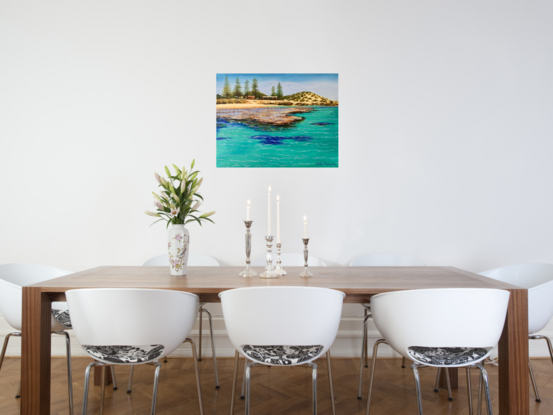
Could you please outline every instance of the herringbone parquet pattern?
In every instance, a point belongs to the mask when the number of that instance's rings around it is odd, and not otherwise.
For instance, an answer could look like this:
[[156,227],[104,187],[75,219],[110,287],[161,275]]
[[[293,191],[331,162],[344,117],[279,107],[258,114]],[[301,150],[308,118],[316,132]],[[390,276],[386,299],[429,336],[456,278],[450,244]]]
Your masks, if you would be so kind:
[[[252,372],[252,390],[251,413],[255,415],[276,415],[311,414],[311,392],[310,369],[306,367],[286,368],[253,367]],[[370,414],[402,415],[415,414],[417,410],[412,370],[400,368],[400,360],[380,359],[377,364],[375,385]],[[158,415],[179,414],[199,414],[192,359],[170,358],[162,367],[157,409]],[[132,395],[127,395],[128,368],[116,367],[119,390],[113,391],[108,386],[105,404],[105,415],[149,414],[152,394],[153,376],[153,366],[140,366],[135,369]],[[205,358],[200,365],[205,415],[229,415],[232,380],[233,359],[223,358],[218,359],[221,389],[215,390],[211,359]],[[358,359],[342,358],[333,358],[333,374],[337,414],[352,415],[363,415],[365,407],[366,381],[363,401],[357,401]],[[454,401],[449,403],[445,389],[434,394],[435,369],[421,369],[424,415],[445,415],[468,414],[465,371],[459,371],[459,389],[453,391]],[[0,415],[19,415],[19,400],[14,399],[20,377],[20,359],[6,359],[0,373]],[[533,363],[535,375],[539,385],[542,403],[529,402],[532,415],[553,414],[553,366],[549,359],[534,359]],[[66,370],[64,358],[53,358],[52,363],[52,415],[68,415]],[[81,414],[85,366],[91,361],[84,358],[73,358],[75,415]],[[331,415],[327,373],[325,359],[319,359],[318,394],[319,415]],[[99,387],[91,387],[89,398],[89,414],[97,414],[99,409]],[[491,377],[494,409],[497,412],[497,367],[486,365]],[[472,377],[473,393],[476,404],[477,386],[477,374],[475,370]],[[238,398],[235,413],[242,414],[244,410],[244,402]]]

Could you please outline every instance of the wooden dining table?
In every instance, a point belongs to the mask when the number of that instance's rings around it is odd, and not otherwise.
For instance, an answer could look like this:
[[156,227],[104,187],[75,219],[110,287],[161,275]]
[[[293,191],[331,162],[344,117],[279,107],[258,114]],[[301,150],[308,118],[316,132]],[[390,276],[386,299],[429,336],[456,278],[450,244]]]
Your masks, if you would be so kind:
[[[318,267],[310,269],[314,276],[309,278],[299,277],[302,267],[286,267],[288,274],[278,279],[245,278],[238,276],[244,267],[189,267],[186,276],[170,276],[169,267],[103,266],[57,278],[23,288],[22,372],[21,415],[50,415],[51,329],[51,301],[65,301],[65,292],[72,289],[93,288],[135,288],[166,289],[190,292],[198,295],[201,302],[220,302],[218,294],[226,290],[245,287],[274,286],[299,286],[322,287],[340,290],[346,294],[345,303],[368,303],[372,295],[399,290],[442,288],[495,288],[510,291],[510,297],[507,315],[499,345],[499,406],[501,415],[529,415],[528,328],[528,291],[524,289],[452,267]],[[352,390],[352,399],[356,399],[356,391]],[[259,274],[264,270],[254,268]],[[467,324],[480,324],[476,321]]]

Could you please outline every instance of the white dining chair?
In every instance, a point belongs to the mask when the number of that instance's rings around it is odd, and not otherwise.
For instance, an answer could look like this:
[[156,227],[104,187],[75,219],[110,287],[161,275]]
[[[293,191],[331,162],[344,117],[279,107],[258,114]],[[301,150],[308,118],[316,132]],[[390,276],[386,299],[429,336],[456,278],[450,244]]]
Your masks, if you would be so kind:
[[[298,266],[304,266],[304,258],[303,254],[295,253],[281,253],[281,264],[283,268],[287,267]],[[322,260],[312,256],[308,256],[308,266],[327,266]],[[262,256],[252,261],[251,266],[266,266],[266,256]],[[273,256],[273,265],[275,264],[276,256]]]
[[[549,349],[550,356],[553,363],[553,349],[551,341],[547,336],[535,334],[544,329],[553,316],[553,264],[541,263],[528,263],[502,267],[482,272],[479,274],[487,277],[528,289],[528,318],[529,340],[538,340],[542,339],[546,341]],[[529,367],[530,375],[535,395],[536,402],[541,402],[530,359],[529,360]]]
[[[294,266],[305,266],[304,258],[303,254],[291,253],[283,253],[281,255],[282,267],[284,268]],[[310,256],[308,258],[308,266],[326,266],[326,264],[320,259]],[[262,256],[252,261],[251,266],[266,266],[266,256]],[[245,376],[243,379],[240,399],[245,399]],[[244,365],[244,371],[246,368]],[[275,259],[273,259],[274,264]]]
[[[356,258],[350,262],[349,266],[371,266],[375,267],[380,266],[427,266],[427,264],[419,260],[410,257],[393,254],[366,254]],[[368,368],[368,321],[371,317],[370,304],[363,304],[365,316],[363,323],[363,334],[359,381],[358,392],[358,399],[362,400],[363,367]],[[448,377],[446,377],[448,386],[449,400],[452,400],[451,390]],[[405,368],[405,357],[402,360],[402,368]],[[436,385],[435,391],[438,392]]]
[[[184,342],[190,343],[192,348],[200,410],[200,414],[204,415],[195,343],[188,336],[197,318],[199,303],[199,297],[193,294],[178,291],[149,289],[80,289],[67,291],[66,295],[75,334],[83,349],[94,361],[87,366],[85,376],[82,414],[87,415],[87,408],[90,373],[93,366],[100,366],[102,371],[100,414],[103,413],[105,390],[105,366],[121,366],[149,364],[155,366],[155,374],[151,410],[151,414],[155,415],[160,370],[161,366],[159,360],[175,350]],[[104,305],[99,309],[98,304]]]
[[[17,331],[6,335],[0,357],[0,369],[3,362],[9,341],[11,337],[21,337],[22,321],[23,286],[31,285],[70,274],[72,272],[44,265],[22,263],[0,264],[0,311],[8,323]],[[66,348],[68,383],[69,413],[73,415],[73,400],[71,366],[71,351],[70,338],[66,330],[71,328],[71,323],[67,311],[67,304],[63,302],[52,302],[51,333],[65,336]],[[21,381],[15,397],[20,398]]]
[[[415,379],[419,415],[423,415],[420,383],[418,369],[427,366],[441,368],[460,368],[465,367],[467,372],[467,383],[469,410],[472,415],[472,400],[470,382],[470,368],[478,368],[480,372],[480,385],[484,384],[488,413],[492,415],[492,411],[487,372],[482,363],[492,352],[497,345],[504,327],[510,294],[507,290],[458,288],[456,289],[432,289],[399,291],[375,295],[371,299],[371,307],[374,323],[386,341],[395,351],[413,362],[411,366]],[[370,403],[378,343],[374,347],[366,411],[366,415],[369,415]],[[480,387],[479,403],[481,399],[482,386]]]
[[[199,341],[198,343],[199,353],[198,360],[202,361],[202,339],[203,313],[208,314],[211,342],[211,346],[214,368],[216,389],[220,389],[218,378],[218,373],[215,347],[211,312],[206,308],[204,308],[205,303],[199,303]],[[190,251],[188,259],[188,266],[220,266],[219,262],[214,258],[208,255]],[[152,258],[145,262],[142,266],[169,266],[169,254],[163,254]],[[133,369],[131,367],[131,375],[129,379],[129,384],[127,393],[131,393],[132,373]]]
[[248,415],[250,410],[250,379],[251,367],[259,365],[274,366],[293,366],[305,364],[312,367],[313,414],[317,414],[317,365],[312,361],[326,354],[329,376],[329,383],[333,414],[335,414],[330,355],[330,349],[336,337],[340,321],[342,306],[345,294],[336,290],[312,287],[301,287],[271,286],[269,287],[251,287],[224,291],[220,295],[227,331],[231,342],[236,349],[231,402],[231,415],[234,411],[237,375],[240,355],[246,358],[246,370],[245,413]]

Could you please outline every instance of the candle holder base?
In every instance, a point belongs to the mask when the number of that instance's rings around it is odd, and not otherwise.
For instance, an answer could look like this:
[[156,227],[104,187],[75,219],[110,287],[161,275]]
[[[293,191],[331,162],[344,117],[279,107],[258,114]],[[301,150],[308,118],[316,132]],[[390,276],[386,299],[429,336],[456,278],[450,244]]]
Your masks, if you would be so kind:
[[287,275],[287,273],[284,269],[280,268],[277,266],[274,271],[276,273],[280,276]]
[[279,278],[281,277],[274,269],[272,270],[267,270],[259,275],[260,278],[269,279]]
[[255,277],[258,275],[257,272],[253,271],[250,266],[249,264],[248,264],[245,269],[245,270],[240,273],[239,276],[244,277]]
[[305,277],[303,278],[311,277],[314,275],[310,272],[309,272],[307,267],[305,267],[302,273],[299,274],[300,277]]

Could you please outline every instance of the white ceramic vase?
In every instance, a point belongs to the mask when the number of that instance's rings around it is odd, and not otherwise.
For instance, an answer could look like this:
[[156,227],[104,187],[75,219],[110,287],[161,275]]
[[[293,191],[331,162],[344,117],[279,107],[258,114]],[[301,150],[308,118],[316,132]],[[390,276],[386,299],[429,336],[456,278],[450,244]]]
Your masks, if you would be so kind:
[[189,232],[184,225],[172,225],[168,231],[168,249],[171,275],[181,276],[186,275],[189,252]]

